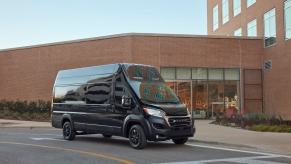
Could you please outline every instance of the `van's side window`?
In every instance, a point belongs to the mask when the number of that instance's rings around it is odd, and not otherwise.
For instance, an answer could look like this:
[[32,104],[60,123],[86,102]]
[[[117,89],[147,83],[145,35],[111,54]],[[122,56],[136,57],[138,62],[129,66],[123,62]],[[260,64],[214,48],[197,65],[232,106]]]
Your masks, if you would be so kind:
[[57,103],[72,103],[76,104],[77,103],[84,104],[85,102],[85,96],[86,84],[82,85],[72,85],[60,86],[56,86],[54,89],[54,102]]
[[86,103],[89,104],[108,104],[110,103],[111,85],[113,83],[101,82],[100,83],[90,84],[87,85],[86,99]]

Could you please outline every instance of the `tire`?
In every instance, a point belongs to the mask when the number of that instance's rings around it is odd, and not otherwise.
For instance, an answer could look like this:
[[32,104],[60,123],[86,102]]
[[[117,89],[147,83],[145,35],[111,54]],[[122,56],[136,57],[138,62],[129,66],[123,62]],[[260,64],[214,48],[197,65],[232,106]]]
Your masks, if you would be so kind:
[[135,149],[142,149],[147,145],[147,141],[143,128],[139,125],[134,125],[130,128],[128,136],[130,145]]
[[63,138],[66,140],[72,140],[74,139],[76,134],[71,123],[72,122],[66,121],[63,125]]
[[185,144],[188,140],[188,138],[181,138],[177,139],[172,139],[172,140],[175,144],[180,145]]
[[113,135],[106,134],[102,134],[104,138],[111,138],[112,136]]

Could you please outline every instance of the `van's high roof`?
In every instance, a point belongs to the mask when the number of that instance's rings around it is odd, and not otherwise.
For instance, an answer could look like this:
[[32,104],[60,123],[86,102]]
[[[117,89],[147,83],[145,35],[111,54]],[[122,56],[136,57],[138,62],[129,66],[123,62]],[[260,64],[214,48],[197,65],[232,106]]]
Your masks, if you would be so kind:
[[149,67],[153,67],[153,66],[141,64],[125,63],[116,63],[114,64],[109,64],[96,66],[84,67],[71,69],[61,70],[58,73],[57,78],[61,78],[77,76],[87,76],[99,74],[112,74],[117,72],[119,67],[123,65],[123,66],[127,67],[133,65],[145,66]]

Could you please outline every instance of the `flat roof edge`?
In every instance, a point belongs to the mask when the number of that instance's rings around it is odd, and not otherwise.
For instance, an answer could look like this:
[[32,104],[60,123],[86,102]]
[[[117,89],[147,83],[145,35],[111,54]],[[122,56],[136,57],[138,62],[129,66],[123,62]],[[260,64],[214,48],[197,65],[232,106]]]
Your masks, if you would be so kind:
[[67,44],[84,42],[91,41],[93,41],[107,39],[122,37],[133,36],[155,37],[175,37],[194,38],[202,38],[221,39],[240,39],[257,40],[261,40],[264,38],[260,37],[239,37],[231,36],[211,35],[204,35],[184,34],[174,34],[150,33],[120,33],[122,34],[117,34],[88,38],[72,40],[56,42],[41,44],[26,46],[15,47],[15,48],[0,49],[0,52],[12,51],[17,50],[28,49],[32,48],[45,47],[50,46]]

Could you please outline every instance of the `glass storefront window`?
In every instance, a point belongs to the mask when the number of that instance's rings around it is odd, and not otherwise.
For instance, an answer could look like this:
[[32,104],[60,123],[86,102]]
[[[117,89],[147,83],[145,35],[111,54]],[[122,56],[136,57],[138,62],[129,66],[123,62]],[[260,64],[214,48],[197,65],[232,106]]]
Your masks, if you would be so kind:
[[171,79],[172,80],[176,78],[175,73],[176,75],[175,68],[162,68],[160,69],[161,75],[164,79]]
[[186,108],[191,109],[191,82],[177,82],[177,94],[182,103],[183,103],[188,107]]
[[187,107],[193,111],[193,116],[197,118],[205,118],[219,115],[224,114],[229,111],[240,112],[240,69],[236,68],[229,68],[225,69],[221,68],[168,68],[161,68],[161,73],[163,77],[167,82],[167,84],[177,95],[180,99]]
[[223,101],[224,95],[224,85],[223,81],[209,81],[208,84],[208,93],[209,103],[208,107],[209,116],[216,116],[222,114],[224,111],[224,99]]
[[239,80],[240,78],[240,73],[239,69],[226,69],[224,70],[225,78],[223,79],[228,80]]
[[235,109],[236,112],[238,112],[240,108],[239,91],[239,81],[225,81],[224,90],[225,107],[226,112],[227,111],[230,110]]
[[191,68],[177,68],[177,79],[185,80],[186,79],[191,79]]
[[193,81],[192,86],[192,95],[193,93],[192,102],[192,110],[202,110],[206,111],[208,108],[208,99],[207,81]]
[[208,73],[209,71],[209,80],[223,80],[223,69],[209,69]]
[[177,89],[176,83],[177,82],[166,82],[166,83],[176,94],[176,87]]
[[201,80],[207,80],[207,68],[192,68],[192,79]]

